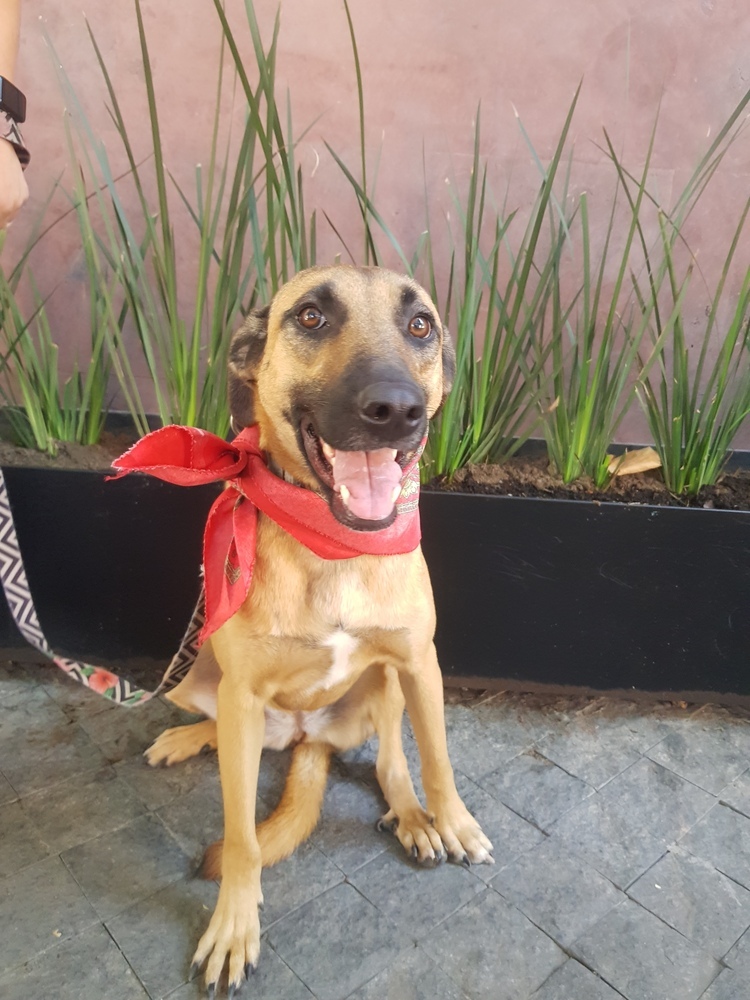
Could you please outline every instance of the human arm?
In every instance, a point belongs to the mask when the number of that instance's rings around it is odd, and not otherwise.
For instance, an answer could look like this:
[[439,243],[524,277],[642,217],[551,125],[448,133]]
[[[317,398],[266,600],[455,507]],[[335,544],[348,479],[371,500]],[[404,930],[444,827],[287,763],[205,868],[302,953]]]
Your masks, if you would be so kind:
[[[4,139],[0,139],[0,229],[4,229],[14,217],[28,197],[29,192],[18,157],[12,144]],[[19,41],[20,21],[20,0],[0,0],[0,76],[13,82],[15,73]]]

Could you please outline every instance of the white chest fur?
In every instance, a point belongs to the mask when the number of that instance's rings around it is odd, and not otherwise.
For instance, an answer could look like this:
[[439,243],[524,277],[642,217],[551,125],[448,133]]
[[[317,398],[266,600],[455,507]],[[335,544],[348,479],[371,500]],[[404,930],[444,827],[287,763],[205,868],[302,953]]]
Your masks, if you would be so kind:
[[351,658],[359,643],[358,639],[339,629],[332,633],[330,637],[321,644],[331,649],[333,656],[331,665],[320,683],[315,688],[327,690],[346,680],[351,670]]
[[[308,737],[312,739],[319,738],[329,722],[330,706],[310,711],[289,712],[267,707],[265,711],[266,725],[264,746],[271,749],[282,750],[292,742]],[[309,693],[322,690],[329,690],[348,678],[352,669],[351,659],[360,641],[339,628],[320,644],[332,650],[332,661],[327,671],[315,685],[308,689]]]

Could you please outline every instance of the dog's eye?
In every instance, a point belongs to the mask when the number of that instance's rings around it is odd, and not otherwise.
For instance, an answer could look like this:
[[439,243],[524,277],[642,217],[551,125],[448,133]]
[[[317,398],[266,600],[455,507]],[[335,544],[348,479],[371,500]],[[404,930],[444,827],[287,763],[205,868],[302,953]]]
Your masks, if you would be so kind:
[[306,306],[297,314],[297,319],[301,326],[308,330],[320,330],[326,323],[325,317],[315,306]]
[[420,339],[424,339],[429,336],[432,331],[432,324],[428,317],[422,315],[418,315],[411,320],[408,327],[408,331],[411,335]]

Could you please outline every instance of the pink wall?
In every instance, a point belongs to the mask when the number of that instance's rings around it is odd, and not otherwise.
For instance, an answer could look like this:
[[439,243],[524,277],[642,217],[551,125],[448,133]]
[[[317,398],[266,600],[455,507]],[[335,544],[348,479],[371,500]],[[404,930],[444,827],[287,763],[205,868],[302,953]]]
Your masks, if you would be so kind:
[[[406,247],[411,248],[423,227],[423,143],[431,197],[436,206],[447,206],[446,177],[465,181],[471,157],[472,125],[478,101],[482,101],[483,153],[490,159],[492,181],[499,201],[510,182],[510,204],[527,204],[539,181],[513,115],[515,106],[542,157],[549,157],[578,81],[585,81],[574,125],[576,190],[586,189],[605,206],[613,171],[597,147],[604,125],[631,168],[639,168],[660,99],[661,116],[651,186],[666,203],[685,181],[704,148],[750,84],[750,19],[746,0],[510,0],[470,0],[451,4],[425,0],[351,0],[364,77],[370,163],[381,150],[377,204]],[[325,207],[358,249],[355,207],[346,183],[324,147],[325,139],[355,168],[358,160],[358,128],[354,68],[342,0],[285,0],[282,10],[279,77],[290,87],[297,130],[320,118],[298,151],[312,202]],[[33,199],[13,230],[5,251],[11,258],[66,160],[60,91],[42,31],[47,31],[89,112],[111,150],[117,147],[81,10],[60,0],[25,0],[19,83],[29,100],[26,136],[34,157],[28,176]],[[143,1],[172,171],[188,185],[196,163],[204,159],[220,31],[211,0]],[[750,186],[750,140],[746,134],[735,145],[688,235],[708,276],[715,271]],[[56,289],[51,305],[62,344],[70,356],[85,337],[85,284],[75,226],[64,224],[37,257],[36,267],[45,290]],[[89,0],[85,10],[113,75],[129,120],[136,122],[144,104],[132,0]],[[249,69],[252,62],[242,0],[226,0],[229,17],[247,47]],[[276,8],[275,0],[256,0],[257,11],[267,38]],[[339,248],[332,234],[326,236],[320,257],[329,259]],[[696,331],[705,305],[698,296],[692,307]],[[639,418],[632,418],[624,436],[643,434]],[[52,212],[62,212],[66,201],[57,195]],[[144,119],[143,151],[148,148]]]

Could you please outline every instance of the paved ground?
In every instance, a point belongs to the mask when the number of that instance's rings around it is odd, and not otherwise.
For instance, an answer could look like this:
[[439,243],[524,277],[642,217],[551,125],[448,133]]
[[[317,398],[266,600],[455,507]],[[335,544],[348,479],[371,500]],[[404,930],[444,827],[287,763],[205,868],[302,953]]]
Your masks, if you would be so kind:
[[[401,854],[395,839],[373,829],[383,805],[374,784],[371,745],[335,766],[321,823],[312,840],[286,862],[264,874],[263,950],[260,969],[243,993],[259,1000],[529,1000],[749,1000],[750,984],[750,722],[716,709],[685,707],[646,709],[629,704],[497,697],[447,705],[449,737],[460,790],[495,844],[497,865],[418,871]],[[181,716],[160,700],[136,709],[116,708],[72,683],[52,666],[27,668],[0,666],[0,996],[7,1000],[136,1000],[147,997],[186,1000],[204,995],[198,984],[186,982],[191,951],[216,898],[217,886],[190,877],[202,847],[221,833],[220,799],[214,758],[207,755],[172,769],[150,770],[140,755],[151,739]],[[260,811],[266,813],[278,795],[287,758],[271,753],[263,761]],[[416,760],[416,749],[407,733],[407,753]]]

